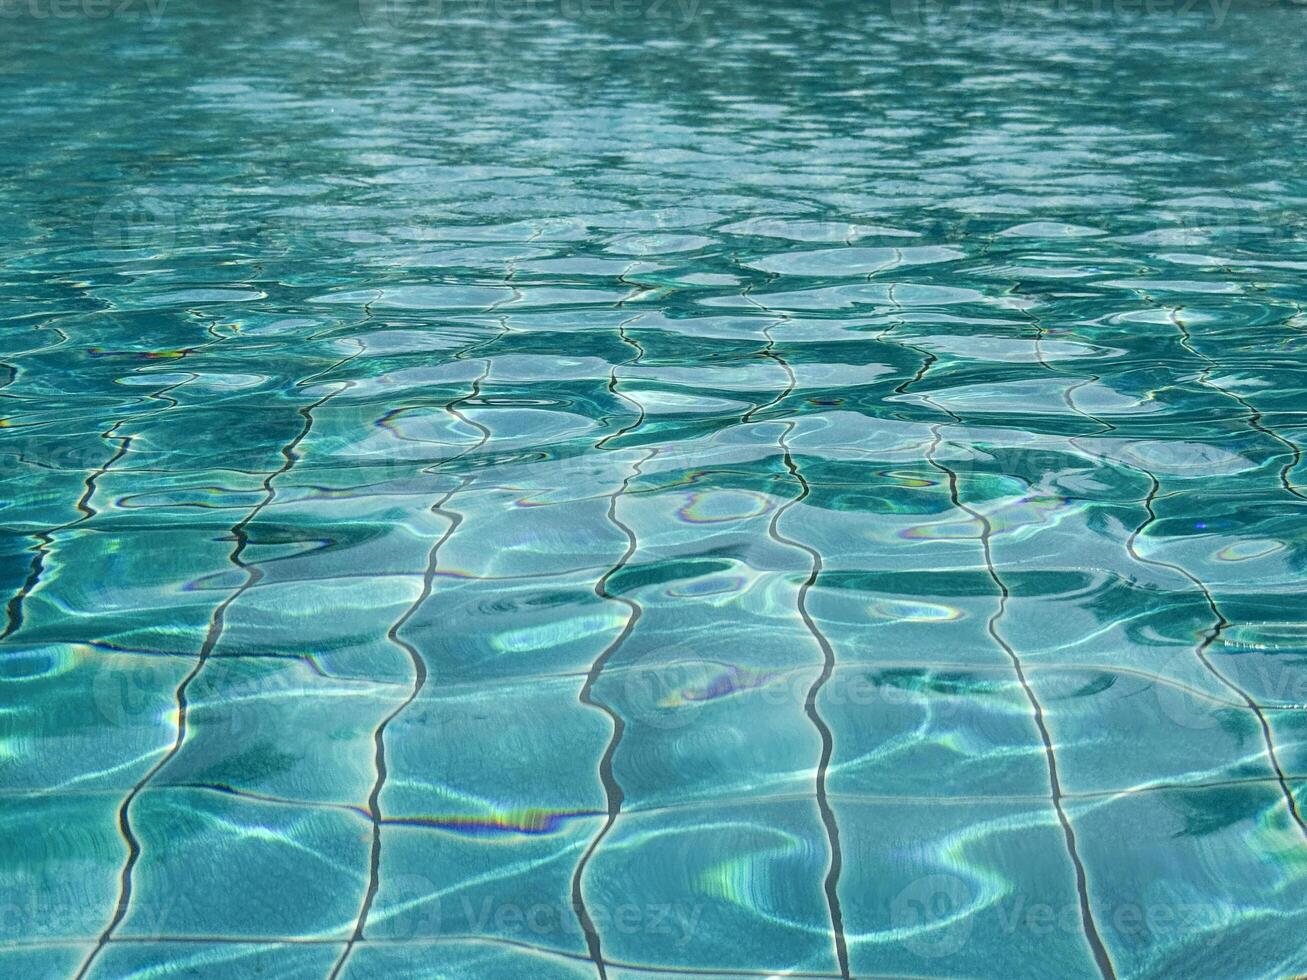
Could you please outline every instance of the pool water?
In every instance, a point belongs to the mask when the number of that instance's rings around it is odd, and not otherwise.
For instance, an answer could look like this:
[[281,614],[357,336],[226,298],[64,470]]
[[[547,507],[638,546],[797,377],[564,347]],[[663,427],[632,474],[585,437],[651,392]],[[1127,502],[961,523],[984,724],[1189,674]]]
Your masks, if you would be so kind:
[[0,141],[0,505],[0,975],[6,978],[1289,977],[1307,972],[1307,279],[1307,10],[1287,2],[732,3],[713,0],[402,0],[254,2],[7,0]]

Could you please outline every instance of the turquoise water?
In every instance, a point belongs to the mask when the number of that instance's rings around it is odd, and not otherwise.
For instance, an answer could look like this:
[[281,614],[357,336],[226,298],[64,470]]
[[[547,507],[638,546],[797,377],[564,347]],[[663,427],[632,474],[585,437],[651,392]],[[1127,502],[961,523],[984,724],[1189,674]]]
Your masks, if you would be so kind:
[[328,4],[7,0],[0,113],[0,456],[4,533],[0,546],[0,976],[5,978],[1288,977],[1307,972],[1307,621],[1304,432],[1307,271],[1307,11],[1287,4],[856,4],[629,0]]

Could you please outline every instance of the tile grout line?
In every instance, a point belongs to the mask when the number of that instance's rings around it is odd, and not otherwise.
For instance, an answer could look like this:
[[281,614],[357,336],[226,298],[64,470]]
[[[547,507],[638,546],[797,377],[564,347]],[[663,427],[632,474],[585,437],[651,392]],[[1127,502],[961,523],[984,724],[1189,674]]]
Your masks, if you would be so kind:
[[[824,568],[820,553],[809,545],[787,537],[779,529],[779,519],[811,494],[810,486],[794,460],[786,438],[797,424],[797,418],[784,420],[777,442],[788,474],[799,485],[799,492],[774,511],[768,525],[768,536],[779,543],[802,551],[809,557],[810,569],[796,596],[796,609],[805,627],[818,645],[822,658],[821,670],[805,696],[804,713],[819,737],[821,748],[814,779],[815,799],[827,840],[829,863],[822,883],[840,977],[847,980],[851,977],[848,950],[838,886],[843,867],[839,827],[827,793],[827,784],[833,749],[833,734],[816,706],[821,692],[835,669],[836,659],[832,646],[807,609],[807,595]],[[749,424],[757,412],[781,403],[797,388],[797,379],[788,361],[776,352],[772,327],[791,318],[781,313],[778,318],[762,329],[768,343],[761,353],[778,364],[786,373],[787,385],[765,407],[752,409],[742,417],[741,424]],[[751,298],[751,284],[743,290],[745,300],[774,317],[778,314]]]
[[[1008,658],[1030,706],[1043,747],[1049,776],[1052,802],[1064,835],[1068,855],[1073,864],[1083,932],[1098,970],[1105,980],[1116,980],[1115,968],[1097,927],[1088,894],[1087,874],[1080,856],[1074,829],[1063,805],[1063,796],[1052,739],[1045,720],[1043,707],[1028,680],[1021,658],[999,632],[997,625],[1005,613],[1010,592],[994,565],[991,548],[992,525],[987,516],[963,502],[959,495],[957,473],[937,459],[938,446],[943,441],[942,430],[945,426],[963,423],[959,416],[927,395],[919,395],[920,399],[949,418],[931,426],[933,437],[926,454],[928,463],[947,477],[951,503],[980,523],[980,542],[987,573],[998,590],[998,607],[987,623],[987,631],[997,646]],[[929,351],[920,351],[927,360],[913,379],[896,389],[901,394],[907,394],[910,387],[922,379],[937,360]]]
[[[75,975],[75,980],[83,980],[126,916],[132,896],[133,874],[142,850],[131,826],[130,809],[133,802],[163,768],[180,752],[187,733],[187,691],[202,671],[223,632],[225,611],[263,574],[256,565],[246,565],[240,558],[248,543],[246,529],[275,498],[274,479],[290,470],[298,459],[296,449],[312,428],[312,412],[349,387],[350,382],[345,381],[337,388],[311,404],[297,411],[304,421],[298,434],[280,450],[284,460],[282,466],[266,475],[263,482],[264,498],[231,528],[236,543],[228,560],[246,571],[246,579],[214,609],[206,635],[192,667],[177,688],[175,698],[178,711],[178,720],[174,742],[163,755],[129,791],[118,809],[118,827],[128,847],[128,856],[121,870],[119,897],[109,923]],[[363,351],[357,351],[297,384],[303,386],[358,357]]]
[[[610,494],[606,515],[608,521],[626,536],[626,545],[622,555],[602,574],[593,587],[594,594],[602,600],[619,603],[627,608],[628,615],[621,631],[597,656],[587,673],[578,697],[581,704],[600,710],[609,718],[613,730],[598,764],[598,773],[605,797],[605,819],[601,828],[588,844],[574,868],[571,883],[571,899],[574,912],[584,935],[590,959],[595,966],[600,980],[607,979],[607,961],[603,958],[601,937],[586,904],[584,894],[584,877],[590,862],[620,814],[625,795],[614,775],[613,760],[625,730],[624,719],[606,703],[593,697],[593,689],[607,664],[633,632],[643,612],[639,602],[608,592],[608,582],[623,570],[638,548],[638,538],[633,529],[617,517],[617,503],[641,472],[643,465],[657,454],[657,449],[647,449],[642,457],[633,464],[617,490]],[[595,449],[604,449],[610,440],[638,429],[646,421],[643,403],[634,402],[619,391],[615,364],[610,367],[609,391],[636,405],[638,413],[634,420],[595,443]],[[640,318],[640,314],[619,324],[618,331],[621,341],[637,351],[628,364],[638,365],[646,353],[643,347],[626,333],[626,325]]]
[[[368,883],[352,935],[329,974],[329,980],[334,980],[344,968],[357,943],[364,941],[367,921],[380,884],[381,829],[383,825],[380,798],[388,776],[384,739],[387,728],[419,696],[427,681],[427,670],[420,652],[398,634],[432,594],[440,550],[463,523],[463,515],[453,514],[447,527],[430,548],[420,593],[387,630],[387,638],[409,656],[414,674],[412,686],[406,697],[381,721],[373,735],[376,778],[365,811],[372,827],[369,861]],[[447,404],[446,409],[459,420],[479,430],[481,436],[475,443],[442,463],[447,465],[485,446],[492,436],[489,429],[460,413],[455,406],[469,402],[479,396],[481,386],[491,370],[491,361],[487,357],[484,370],[472,383],[469,392]],[[428,508],[431,513],[444,513],[443,509],[455,495],[465,489],[475,479],[469,474]]]

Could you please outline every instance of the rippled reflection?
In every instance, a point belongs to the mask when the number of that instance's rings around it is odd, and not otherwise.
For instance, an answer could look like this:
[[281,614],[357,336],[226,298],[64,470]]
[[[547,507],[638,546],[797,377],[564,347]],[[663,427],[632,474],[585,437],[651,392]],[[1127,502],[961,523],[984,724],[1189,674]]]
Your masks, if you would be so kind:
[[0,976],[15,977],[1209,976],[1259,978],[1307,973],[1307,693],[1303,438],[1307,207],[1300,125],[1307,102],[1307,12],[1294,3],[728,3],[723,0],[375,0],[334,4],[9,0],[4,35],[0,425],[6,528],[0,547],[0,758],[7,806],[0,820]]

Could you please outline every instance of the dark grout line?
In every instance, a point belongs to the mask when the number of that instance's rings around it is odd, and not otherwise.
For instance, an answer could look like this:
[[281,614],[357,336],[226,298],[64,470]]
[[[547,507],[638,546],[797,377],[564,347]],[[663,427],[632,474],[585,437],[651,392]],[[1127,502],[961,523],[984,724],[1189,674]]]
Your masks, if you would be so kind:
[[[809,496],[812,490],[793,457],[786,439],[798,422],[794,418],[783,422],[778,444],[787,473],[799,485],[799,492],[774,511],[768,525],[768,536],[780,544],[798,549],[809,557],[810,569],[796,596],[796,608],[805,627],[818,645],[822,658],[821,670],[805,697],[804,712],[819,737],[821,747],[815,777],[815,798],[831,855],[823,884],[840,978],[851,978],[847,943],[838,888],[843,866],[839,827],[827,794],[829,768],[833,752],[833,735],[816,706],[821,692],[835,669],[836,659],[832,646],[807,609],[807,595],[820,576],[823,566],[820,553],[809,545],[787,537],[779,531],[779,521],[783,514]],[[765,407],[752,409],[741,418],[741,424],[747,424],[764,408],[782,403],[797,387],[797,379],[788,361],[776,351],[771,329],[790,317],[782,316],[762,329],[768,343],[762,353],[780,365],[787,378],[786,386]],[[754,305],[772,314],[748,295],[752,286],[746,286],[742,294]]]
[[822,669],[809,690],[804,704],[805,712],[819,736],[822,746],[816,773],[816,800],[830,848],[830,862],[824,886],[833,931],[841,977],[850,977],[849,960],[838,888],[843,862],[838,825],[827,794],[829,768],[833,752],[833,737],[830,729],[818,711],[817,702],[823,688],[833,673],[836,663],[833,647],[813,619],[807,608],[807,594],[822,573],[823,566],[820,553],[806,544],[787,537],[778,530],[780,516],[809,496],[811,491],[800,470],[794,462],[785,439],[796,423],[790,419],[778,441],[782,449],[784,463],[792,476],[800,485],[800,492],[775,511],[769,527],[770,536],[777,541],[803,550],[811,558],[811,571],[798,590],[796,604],[800,617],[818,645],[823,657]]
[[[1277,776],[1268,775],[1222,779],[1160,782],[1122,788],[1064,793],[1063,799],[1085,801],[1117,799],[1154,793],[1196,792],[1245,786],[1279,785]],[[846,805],[911,805],[1044,804],[1052,802],[1052,796],[1007,794],[940,796],[886,795],[847,793],[828,793],[828,798]],[[239,788],[223,783],[187,782],[154,782],[149,791],[192,790],[216,793],[260,803],[309,809],[326,809],[350,813],[368,821],[373,818],[365,808],[353,804],[288,798]],[[806,801],[812,798],[808,794],[781,793],[768,795],[739,795],[623,808],[624,815],[640,815],[718,807],[752,806]],[[77,791],[0,790],[0,798],[18,800],[33,798],[69,796],[74,797],[116,795],[113,789]],[[413,817],[397,816],[380,820],[381,824],[410,830],[448,832],[446,828],[418,824]],[[1289,782],[1307,788],[1307,772],[1287,777]],[[603,815],[603,811],[594,811],[593,815]]]
[[[379,800],[388,776],[384,736],[389,725],[416,700],[426,683],[427,670],[420,652],[411,644],[399,636],[399,631],[418,611],[432,593],[441,548],[457,531],[464,521],[463,515],[451,512],[449,525],[433,544],[429,552],[421,592],[388,629],[387,638],[409,656],[414,674],[413,683],[406,697],[379,724],[373,734],[375,779],[367,804],[366,815],[372,826],[367,885],[352,935],[330,972],[327,980],[335,980],[346,965],[356,945],[364,940],[367,921],[380,886],[381,830],[384,822]],[[492,437],[487,427],[461,413],[457,406],[467,404],[479,397],[481,388],[492,368],[491,358],[486,358],[483,371],[472,383],[468,393],[448,403],[445,409],[453,416],[480,433],[476,442],[447,461],[453,462],[482,448]],[[431,506],[431,513],[445,513],[444,508],[454,496],[472,483],[476,475],[469,474]],[[463,350],[454,357],[460,359],[475,350],[501,339],[508,327],[501,321],[501,330],[497,335]]]
[[[83,980],[127,914],[131,902],[134,870],[141,853],[140,844],[133,832],[130,820],[130,805],[162,769],[175,758],[182,748],[187,732],[187,693],[190,686],[200,674],[222,634],[226,610],[262,575],[257,566],[243,564],[241,555],[247,544],[246,529],[275,497],[274,479],[292,468],[297,458],[296,449],[311,430],[313,421],[312,412],[348,387],[348,381],[298,412],[304,421],[298,434],[280,450],[285,462],[279,469],[268,474],[263,481],[264,498],[231,528],[236,543],[229,557],[231,563],[246,571],[246,579],[214,609],[206,636],[192,667],[177,688],[175,698],[178,709],[178,721],[174,742],[160,759],[133,785],[118,809],[119,830],[128,847],[128,855],[121,872],[119,898],[112,916],[97,945],[86,958],[75,975],[75,980]],[[301,382],[302,386],[359,356],[360,350]]]
[[[49,545],[53,543],[57,534],[80,526],[93,519],[99,512],[90,506],[100,480],[129,452],[132,436],[119,437],[115,433],[128,420],[136,421],[167,410],[160,409],[153,413],[146,412],[120,418],[99,435],[104,440],[116,439],[120,445],[101,466],[86,477],[83,484],[84,490],[75,506],[81,515],[73,520],[35,532],[32,536],[36,539],[28,575],[19,589],[6,605],[6,625],[0,633],[0,641],[6,640],[22,628],[25,602],[39,584],[44,571],[45,556]],[[187,379],[166,385],[144,395],[141,400],[163,400],[171,402],[170,408],[179,403],[168,396],[171,391],[193,380],[197,375],[191,374]]]
[[[1291,460],[1281,468],[1279,475],[1281,485],[1286,492],[1298,499],[1307,501],[1307,496],[1291,483],[1290,474],[1301,461],[1302,456],[1299,446],[1262,423],[1262,413],[1239,394],[1212,381],[1210,376],[1217,363],[1210,357],[1197,351],[1193,346],[1189,331],[1179,315],[1183,307],[1168,309],[1168,316],[1181,335],[1181,344],[1189,353],[1205,362],[1206,366],[1199,376],[1200,382],[1234,401],[1247,412],[1246,422],[1254,430],[1263,434],[1288,449],[1291,455]],[[1149,296],[1145,298],[1157,305]]]
[[[961,418],[926,394],[922,396],[923,401],[948,417],[949,421],[936,423],[932,428],[933,438],[927,453],[927,460],[947,477],[951,504],[969,515],[981,526],[980,543],[987,571],[999,594],[998,607],[987,623],[987,631],[995,643],[1007,656],[1030,705],[1042,744],[1049,774],[1052,803],[1063,830],[1068,855],[1074,867],[1083,931],[1098,970],[1105,980],[1116,980],[1116,971],[1096,924],[1088,894],[1087,874],[1080,856],[1074,829],[1063,805],[1063,795],[1052,738],[1045,719],[1043,707],[1028,680],[1021,657],[999,632],[997,627],[1006,611],[1010,591],[994,566],[991,545],[992,525],[987,516],[964,503],[960,498],[957,473],[939,461],[936,455],[945,425],[961,424]],[[912,384],[924,377],[930,365],[924,364],[912,382],[902,387],[900,393],[906,394]],[[934,355],[923,352],[930,359]]]
[[[618,819],[624,799],[624,793],[614,775],[613,760],[625,730],[624,718],[603,701],[593,698],[593,689],[608,663],[633,632],[643,612],[639,603],[629,598],[611,593],[607,587],[610,580],[624,569],[638,548],[638,539],[633,529],[617,517],[617,502],[640,475],[643,465],[656,455],[657,449],[649,449],[634,463],[617,490],[610,494],[606,515],[608,521],[626,536],[626,545],[622,555],[595,581],[594,592],[601,600],[619,603],[627,608],[628,615],[621,631],[596,658],[586,674],[578,699],[582,704],[601,710],[611,721],[612,731],[598,765],[599,778],[604,790],[606,807],[604,824],[591,840],[574,868],[571,883],[571,898],[574,911],[585,938],[589,955],[601,980],[606,980],[607,974],[599,933],[586,905],[583,888],[585,872],[595,853]],[[638,416],[625,426],[595,443],[595,449],[603,449],[609,440],[638,429],[646,418],[642,403],[635,402]],[[646,354],[644,348],[628,337],[624,327],[638,316],[619,325],[619,336],[637,351],[629,364],[638,364]],[[615,364],[610,371],[609,391],[619,395]]]
[[[346,945],[346,939],[307,937],[196,935],[116,936],[110,941],[113,946],[169,945],[275,946],[330,947]],[[588,956],[540,944],[493,935],[454,935],[450,934],[412,939],[382,938],[362,941],[363,945],[378,948],[424,948],[443,945],[476,944],[505,946],[574,962],[591,962]],[[783,967],[776,971],[729,968],[702,968],[652,965],[605,959],[605,967],[622,970],[666,976],[709,977],[794,977],[803,980],[841,980],[840,974],[815,971],[795,971]],[[0,945],[28,949],[44,949],[83,944],[93,939],[72,938],[61,940],[21,940]],[[928,980],[928,978],[905,975],[877,975],[876,980]]]
[[1272,730],[1262,708],[1248,692],[1229,678],[1211,660],[1206,652],[1232,623],[1224,615],[1211,592],[1203,582],[1185,568],[1170,562],[1145,557],[1135,549],[1135,542],[1157,518],[1152,504],[1160,484],[1155,475],[1146,471],[1153,487],[1144,503],[1146,516],[1143,522],[1134,529],[1127,541],[1126,547],[1131,556],[1142,563],[1169,569],[1181,575],[1199,591],[1215,619],[1194,650],[1195,656],[1209,673],[1244,702],[1244,706],[1256,716],[1262,736],[1267,756],[1286,802],[1290,816],[1307,837],[1307,827],[1295,797],[1288,784],[1288,778],[1279,760]]
[[[1279,759],[1273,732],[1261,707],[1243,687],[1232,680],[1212,662],[1207,652],[1232,624],[1225,616],[1209,588],[1194,574],[1175,563],[1143,557],[1135,547],[1135,542],[1157,518],[1153,505],[1160,490],[1160,481],[1151,471],[1140,469],[1150,481],[1150,491],[1144,502],[1146,518],[1132,533],[1126,543],[1127,551],[1139,562],[1169,569],[1181,575],[1199,591],[1213,616],[1213,623],[1194,650],[1195,656],[1209,673],[1238,697],[1257,718],[1268,760],[1279,784],[1290,816],[1307,838],[1307,822],[1289,785],[1287,776]],[[1200,382],[1233,398],[1252,412],[1251,405],[1207,379],[1217,365],[1215,361],[1194,349],[1188,329],[1179,315],[1182,306],[1168,310],[1168,318],[1180,335],[1180,343],[1183,348],[1206,365],[1200,376]],[[1155,308],[1162,308],[1151,296],[1140,291],[1139,296]],[[1269,431],[1249,417],[1250,427],[1270,435]],[[1285,489],[1296,497],[1302,496],[1285,481]]]

